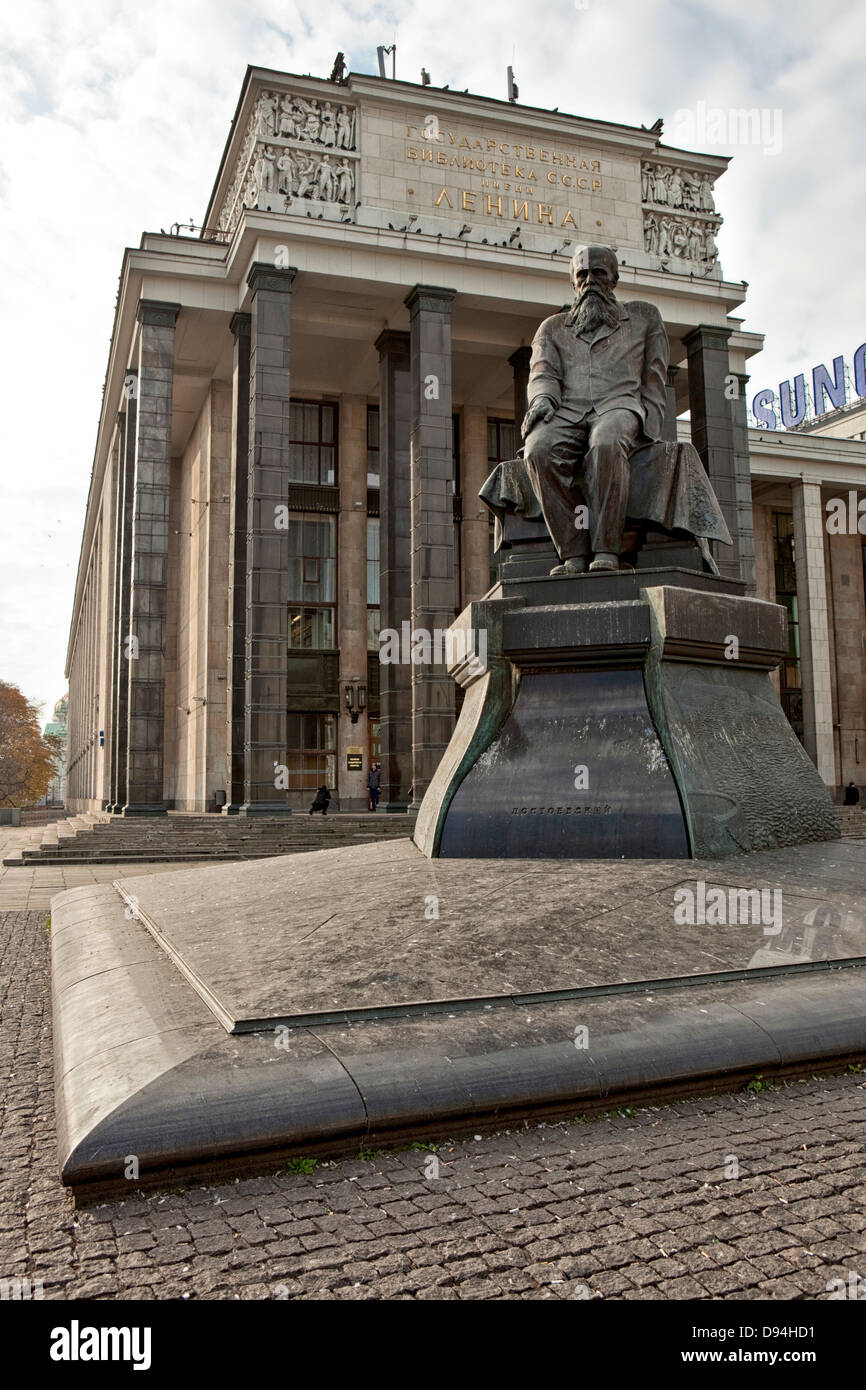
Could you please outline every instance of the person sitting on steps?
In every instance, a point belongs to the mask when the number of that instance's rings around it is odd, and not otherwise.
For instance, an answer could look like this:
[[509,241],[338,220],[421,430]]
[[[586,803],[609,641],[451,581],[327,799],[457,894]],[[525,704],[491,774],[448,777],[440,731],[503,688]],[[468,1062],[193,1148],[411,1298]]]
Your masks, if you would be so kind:
[[324,784],[318,788],[314,801],[311,806],[309,814],[311,815],[315,812],[321,811],[324,817],[327,813],[327,809],[331,798],[329,790]]

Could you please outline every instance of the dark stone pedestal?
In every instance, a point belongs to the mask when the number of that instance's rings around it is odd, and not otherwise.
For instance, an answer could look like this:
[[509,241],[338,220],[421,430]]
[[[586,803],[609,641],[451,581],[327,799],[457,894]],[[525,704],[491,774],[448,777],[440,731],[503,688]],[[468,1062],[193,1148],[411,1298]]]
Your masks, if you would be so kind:
[[[453,626],[475,634],[461,646],[470,656],[452,663],[451,674],[465,689],[464,705],[451,743],[419,810],[414,843],[430,857],[571,858],[707,858],[839,836],[830,796],[785,717],[768,675],[787,652],[787,618],[782,607],[742,596],[742,584],[703,573],[675,568],[558,577],[528,573],[529,556],[523,557],[519,576],[503,566],[503,582],[483,601],[470,605]],[[482,634],[487,643],[485,664],[470,660]]]

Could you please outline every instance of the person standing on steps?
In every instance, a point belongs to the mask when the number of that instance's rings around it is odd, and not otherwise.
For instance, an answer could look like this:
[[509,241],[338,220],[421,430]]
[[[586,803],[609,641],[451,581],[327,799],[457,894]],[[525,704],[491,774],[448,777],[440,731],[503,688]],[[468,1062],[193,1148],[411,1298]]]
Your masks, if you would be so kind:
[[376,812],[380,793],[380,772],[378,763],[373,762],[367,776],[367,782],[369,805],[370,811]]
[[331,798],[329,790],[324,784],[318,788],[314,801],[311,806],[309,814],[311,815],[315,812],[321,811],[323,818],[327,813],[327,809]]

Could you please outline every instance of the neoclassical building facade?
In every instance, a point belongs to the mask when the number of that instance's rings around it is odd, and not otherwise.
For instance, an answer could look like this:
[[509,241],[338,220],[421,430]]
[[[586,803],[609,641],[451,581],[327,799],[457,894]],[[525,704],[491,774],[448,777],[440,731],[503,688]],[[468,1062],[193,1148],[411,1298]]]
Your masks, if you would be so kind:
[[792,654],[778,676],[782,704],[830,787],[856,780],[866,750],[863,537],[825,529],[826,500],[866,484],[866,442],[816,433],[749,430],[746,407],[748,363],[763,343],[738,317],[746,285],[723,274],[717,250],[719,181],[729,160],[667,147],[656,132],[359,74],[338,82],[249,68],[201,229],[144,235],[124,256],[85,522],[68,649],[69,709],[68,807],[155,816],[169,809],[258,815],[305,807],[324,781],[342,809],[364,808],[369,763],[382,764],[382,803],[395,810],[418,802],[451,735],[456,691],[443,663],[380,662],[379,631],[439,631],[492,584],[491,522],[477,492],[495,464],[519,448],[531,340],[539,322],[569,299],[568,264],[575,245],[592,240],[615,246],[621,266],[619,297],[650,299],[661,312],[671,345],[666,437],[691,436],[708,471],[736,543],[715,556],[723,573],[789,608]]

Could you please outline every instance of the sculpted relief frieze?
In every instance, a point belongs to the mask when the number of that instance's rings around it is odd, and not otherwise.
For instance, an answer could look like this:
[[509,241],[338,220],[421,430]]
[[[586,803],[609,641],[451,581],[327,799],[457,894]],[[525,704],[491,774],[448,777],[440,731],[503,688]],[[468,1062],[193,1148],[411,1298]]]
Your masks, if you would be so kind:
[[260,194],[282,199],[281,210],[288,210],[292,198],[351,206],[356,199],[357,110],[348,104],[301,97],[287,92],[263,91],[258,96],[218,221],[218,234],[227,241],[234,231],[243,208],[258,206]]
[[714,236],[723,219],[715,211],[713,181],[707,173],[680,166],[644,161],[641,166],[641,185],[643,209],[645,251],[664,259],[672,257],[700,264],[705,273],[718,271],[718,250]]
[[259,95],[254,118],[256,139],[269,140],[281,137],[334,149],[355,150],[355,110],[342,103],[336,107],[329,101],[320,102],[315,98],[306,99],[286,93],[282,94],[265,92]]
[[678,167],[644,162],[641,169],[642,198],[645,204],[709,213],[715,213],[713,190],[713,182],[707,174]]
[[[640,161],[640,205],[637,201],[636,169],[603,163],[596,153],[515,142],[485,129],[446,129],[431,114],[423,125],[394,126],[394,136],[376,135],[376,148],[369,152],[365,199],[372,209],[393,206],[394,188],[378,189],[380,172],[392,186],[397,161],[405,161],[406,205],[423,213],[425,205],[434,216],[471,215],[576,233],[581,219],[595,218],[595,227],[624,245],[641,245],[650,256],[683,261],[703,275],[720,276],[716,235],[722,220],[715,210],[713,174],[656,157]],[[229,241],[245,207],[346,218],[359,200],[358,108],[350,103],[268,88],[257,93],[226,195],[217,215],[216,237]],[[622,209],[632,197],[634,212]]]

